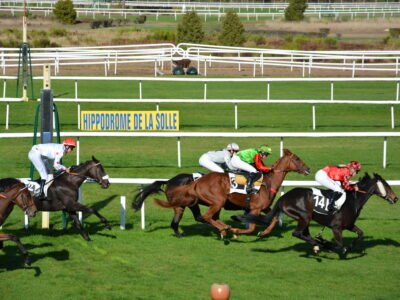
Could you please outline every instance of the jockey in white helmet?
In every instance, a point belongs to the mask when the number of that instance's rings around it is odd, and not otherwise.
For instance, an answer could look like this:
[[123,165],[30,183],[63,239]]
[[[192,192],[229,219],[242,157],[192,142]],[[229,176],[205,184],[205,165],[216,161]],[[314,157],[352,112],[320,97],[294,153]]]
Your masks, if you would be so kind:
[[221,167],[224,163],[229,170],[235,170],[231,163],[232,158],[240,149],[237,143],[229,143],[226,148],[220,150],[212,151],[205,153],[201,156],[199,160],[199,164],[203,167],[211,171],[220,173],[224,173],[224,169]]

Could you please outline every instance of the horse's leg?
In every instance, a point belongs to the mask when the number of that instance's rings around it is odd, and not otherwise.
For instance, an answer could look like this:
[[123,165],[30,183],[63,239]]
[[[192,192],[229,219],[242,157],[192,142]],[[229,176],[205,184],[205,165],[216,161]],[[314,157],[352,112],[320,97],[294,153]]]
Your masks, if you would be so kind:
[[338,252],[341,257],[347,253],[347,248],[343,246],[342,235],[342,229],[337,227],[333,227],[332,229],[334,236],[334,238],[336,245],[334,249]]
[[107,229],[111,230],[111,226],[106,218],[100,214],[97,210],[91,207],[86,206],[77,202],[75,203],[74,203],[72,207],[74,211],[81,211],[84,213],[91,213],[96,215],[105,226]]
[[86,241],[90,241],[91,240],[89,236],[84,229],[80,221],[79,220],[78,216],[76,212],[77,211],[68,211],[69,216],[70,216],[73,221],[75,226],[79,231],[81,235]]
[[31,260],[29,256],[27,251],[20,241],[20,240],[17,236],[9,234],[0,234],[0,241],[1,245],[3,245],[3,241],[10,240],[16,243],[17,246],[23,257],[25,267],[26,266],[30,266],[31,264]]
[[320,247],[324,246],[310,236],[308,226],[309,226],[309,222],[308,222],[302,218],[298,220],[298,224],[295,230],[293,231],[292,236],[296,237],[303,240],[307,242],[313,246],[313,250],[316,254],[320,251]]
[[269,234],[271,233],[271,232],[279,222],[279,218],[278,216],[274,216],[269,226],[265,229],[257,234],[260,238],[264,237]]
[[182,236],[180,232],[179,231],[179,224],[182,218],[185,208],[183,207],[174,207],[174,216],[171,222],[170,226],[173,230],[176,237],[181,238]]
[[214,216],[220,211],[222,207],[219,205],[213,205],[209,207],[209,208],[203,216],[202,216],[204,220],[205,221],[210,224],[214,227],[218,229],[222,238],[224,238],[226,235],[229,228],[229,226],[218,219],[214,220]]
[[348,250],[353,249],[356,244],[363,240],[364,236],[364,232],[359,228],[355,225],[354,225],[352,229],[349,231],[355,232],[357,235],[358,236],[354,239],[352,241],[348,248]]
[[196,204],[192,206],[189,206],[189,208],[191,211],[195,220],[198,222],[205,223],[204,219],[202,218],[200,208],[198,204]]

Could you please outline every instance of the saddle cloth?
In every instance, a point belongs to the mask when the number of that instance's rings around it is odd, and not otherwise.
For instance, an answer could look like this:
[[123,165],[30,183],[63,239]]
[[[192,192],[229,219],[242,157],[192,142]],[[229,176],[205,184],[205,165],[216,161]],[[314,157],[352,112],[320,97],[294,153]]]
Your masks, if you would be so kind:
[[[230,182],[230,193],[234,193],[247,194],[246,191],[247,178],[245,176],[238,174],[232,173],[228,173]],[[262,183],[263,177],[262,175],[258,180],[254,182],[253,188],[258,191],[259,191],[260,188]]]
[[[30,192],[33,197],[38,197],[40,194],[40,185],[38,181],[24,179],[20,181],[22,181]],[[48,189],[51,185],[53,182],[53,180],[50,180],[45,183],[44,189],[44,193],[47,198],[47,193]]]
[[328,208],[330,201],[331,195],[333,194],[333,190],[324,190],[313,188],[311,188],[313,195],[314,205],[314,209],[312,210],[316,213],[326,215],[330,214],[330,211],[329,213]]

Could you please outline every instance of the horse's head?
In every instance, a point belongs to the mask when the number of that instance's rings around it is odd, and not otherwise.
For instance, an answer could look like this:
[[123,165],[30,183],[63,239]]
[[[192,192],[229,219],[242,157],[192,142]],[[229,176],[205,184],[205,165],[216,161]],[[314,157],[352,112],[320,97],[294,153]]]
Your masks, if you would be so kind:
[[294,171],[304,175],[309,175],[310,173],[310,169],[298,156],[287,149],[284,149],[284,156],[283,156],[279,159],[277,163],[274,164],[273,169],[276,171],[281,171],[285,172]]
[[110,184],[109,180],[109,176],[106,174],[104,169],[101,163],[93,156],[92,155],[92,160],[87,162],[88,166],[87,165],[87,170],[85,174],[85,176],[92,178],[102,186],[102,188],[108,188]]
[[374,194],[386,200],[390,203],[393,204],[397,202],[398,201],[398,197],[397,196],[392,189],[385,179],[384,179],[379,175],[375,173],[374,174],[374,178],[376,181],[376,189],[374,190]]
[[37,209],[34,202],[30,192],[29,191],[25,185],[21,182],[19,182],[0,194],[0,198],[8,199],[11,203],[18,205],[29,217],[32,217],[36,215]]

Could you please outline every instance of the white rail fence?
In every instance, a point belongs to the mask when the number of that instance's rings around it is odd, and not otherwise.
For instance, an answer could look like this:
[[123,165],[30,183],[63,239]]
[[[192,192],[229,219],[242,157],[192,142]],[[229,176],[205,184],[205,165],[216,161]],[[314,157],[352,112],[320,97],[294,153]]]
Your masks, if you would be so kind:
[[[129,16],[142,15],[155,16],[157,21],[160,16],[174,16],[175,21],[188,11],[194,10],[199,15],[204,17],[205,22],[207,18],[216,17],[220,20],[224,15],[227,10],[235,10],[238,15],[248,19],[256,19],[266,17],[274,19],[283,17],[285,9],[289,3],[243,3],[235,2],[231,3],[211,2],[163,1],[157,1],[152,3],[127,1],[124,2],[124,8],[121,8],[118,2],[113,3],[85,1],[74,1],[75,9],[77,12],[78,18],[86,16],[94,18],[101,16],[110,18],[115,17],[127,18]],[[321,18],[326,17],[338,19],[343,16],[354,18],[359,17],[371,18],[378,17],[386,18],[399,16],[400,10],[400,5],[396,2],[354,3],[345,3],[309,3],[305,13],[306,16]],[[51,15],[56,1],[31,1],[27,3],[30,12],[36,14]],[[23,9],[22,5],[24,1],[17,1],[0,1],[0,11],[13,15],[22,13]]]
[[[152,64],[154,77],[164,75],[166,68],[165,64],[169,63],[169,72],[173,67],[173,62],[182,59],[189,59],[197,63],[198,73],[206,77],[213,64],[233,66],[240,72],[244,66],[253,68],[252,77],[265,76],[270,68],[287,68],[291,71],[300,70],[302,77],[311,76],[313,71],[320,70],[340,71],[344,76],[353,78],[358,74],[362,74],[366,72],[373,72],[377,74],[392,74],[397,77],[399,70],[399,63],[400,51],[305,51],[216,46],[185,43],[176,45],[166,43],[162,44],[127,45],[119,46],[47,48],[31,48],[32,67],[41,67],[45,65],[51,65],[54,75],[58,75],[62,67],[72,66],[93,65],[104,66],[104,75],[117,74],[119,65],[142,63]],[[7,70],[18,66],[19,48],[0,48],[0,65],[3,75],[6,75]]]
[[[103,77],[71,76],[55,76],[51,80],[65,80],[74,81],[74,98],[55,98],[54,102],[72,102],[77,104],[77,127],[80,128],[80,121],[81,103],[156,103],[156,110],[160,110],[160,103],[222,103],[232,103],[234,106],[234,128],[238,130],[239,124],[239,115],[238,104],[312,104],[312,110],[311,117],[313,130],[317,129],[316,118],[316,104],[386,105],[390,106],[390,120],[391,128],[395,129],[395,114],[394,107],[400,103],[400,79],[396,78],[369,77],[365,78],[190,78],[168,77]],[[335,89],[334,84],[337,82],[391,82],[396,83],[396,89],[393,89],[393,100],[335,100]],[[86,81],[84,80],[102,81],[100,80],[123,81],[133,81],[138,83],[138,87],[139,93],[138,98],[124,99],[95,99],[81,98],[79,95],[79,81]],[[275,100],[270,98],[271,88],[271,83],[275,82],[330,82],[330,87],[328,96],[331,100],[306,100],[302,99],[282,100]],[[203,99],[145,99],[142,83],[147,81],[193,82],[199,82],[203,83]],[[220,82],[260,82],[265,83],[265,99],[210,99],[207,92],[207,88],[210,83],[217,83]],[[0,76],[0,80],[4,79],[3,88],[3,96],[0,101],[6,103],[6,117],[5,128],[9,130],[10,103],[23,101],[20,99],[6,97],[7,91],[7,80],[17,78],[10,76]],[[42,76],[33,78],[37,80],[43,80]]]
[[[332,132],[310,133],[304,132],[300,133],[276,132],[272,133],[260,132],[243,132],[239,133],[235,132],[61,132],[60,135],[64,137],[77,137],[77,149],[76,153],[77,157],[77,165],[80,161],[80,148],[81,138],[88,137],[145,137],[172,138],[176,138],[177,144],[177,166],[182,168],[181,155],[181,138],[200,137],[215,137],[244,138],[250,138],[255,137],[259,138],[263,137],[278,138],[280,139],[280,155],[283,155],[284,141],[285,138],[340,138],[342,137],[354,139],[358,138],[379,137],[383,138],[382,168],[386,168],[387,164],[387,145],[389,137],[400,137],[400,132]],[[0,139],[7,138],[31,138],[33,137],[32,133],[0,133]]]

